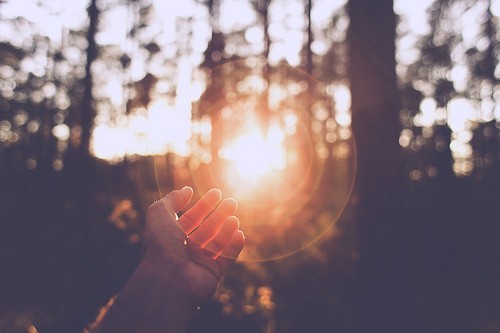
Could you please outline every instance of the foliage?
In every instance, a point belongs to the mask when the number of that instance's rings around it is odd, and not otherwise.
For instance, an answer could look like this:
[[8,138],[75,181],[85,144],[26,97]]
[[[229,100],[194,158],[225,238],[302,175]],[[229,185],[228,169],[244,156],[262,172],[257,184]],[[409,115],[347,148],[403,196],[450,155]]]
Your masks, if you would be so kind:
[[[342,0],[317,22],[310,15],[322,1],[248,0],[245,15],[229,29],[224,23],[224,8],[230,1],[194,0],[191,15],[179,15],[168,28],[160,23],[166,12],[158,12],[157,4],[148,0],[91,1],[96,6],[87,24],[79,29],[63,29],[60,40],[51,39],[35,24],[21,17],[2,19],[0,25],[7,33],[0,37],[0,208],[2,219],[0,226],[0,279],[7,281],[0,290],[4,297],[0,303],[0,329],[24,329],[35,323],[40,331],[73,331],[92,319],[98,306],[121,286],[138,259],[143,212],[160,193],[186,183],[203,188],[214,184],[205,181],[214,175],[205,171],[228,163],[222,151],[253,120],[263,128],[264,135],[276,124],[285,129],[285,146],[297,160],[313,159],[310,173],[281,177],[294,186],[310,176],[314,184],[304,187],[291,212],[281,207],[256,212],[242,209],[241,216],[270,224],[255,231],[251,239],[272,240],[252,248],[261,255],[282,250],[294,242],[307,249],[273,262],[242,262],[228,275],[215,296],[194,319],[191,330],[262,332],[346,331],[355,331],[356,264],[359,258],[354,210],[359,207],[359,192],[339,221],[338,214],[344,207],[337,188],[350,190],[355,152],[352,145],[349,80],[350,47],[347,32],[350,16]],[[384,82],[382,87],[401,97],[399,144],[406,155],[406,173],[415,186],[427,184],[420,197],[401,196],[413,205],[413,237],[403,230],[403,224],[377,220],[372,227],[375,235],[396,235],[414,245],[415,253],[429,254],[416,241],[435,226],[417,221],[426,212],[453,216],[459,223],[471,227],[450,205],[427,204],[426,198],[440,199],[447,191],[433,191],[435,182],[458,189],[450,200],[459,201],[461,185],[453,181],[456,174],[467,181],[496,179],[498,168],[499,114],[498,105],[498,17],[493,16],[491,1],[435,1],[428,11],[429,28],[414,47],[417,56],[411,61],[398,58],[399,91],[391,91],[393,82]],[[417,260],[415,278],[430,299],[434,285],[421,276],[441,260],[451,260],[450,250],[436,238],[429,247],[440,254],[428,263]],[[385,131],[357,134],[366,142],[383,142],[376,136],[399,130],[386,123],[380,111],[369,118]],[[487,242],[478,252],[487,252],[496,229],[488,215],[479,229]],[[278,223],[301,232],[276,240],[269,235]],[[472,36],[456,17],[472,17],[480,21]],[[382,159],[386,146],[369,155],[381,171],[390,162]],[[456,231],[442,242],[460,248],[462,234],[447,225],[443,229]],[[158,106],[175,115],[146,123]],[[375,243],[376,256],[394,246],[395,252],[408,247]],[[116,25],[121,27],[122,38],[105,34]],[[159,135],[150,137],[145,124],[160,127]],[[404,30],[404,17],[400,17],[400,40],[413,32]],[[94,132],[90,143],[81,140],[91,124]],[[470,206],[481,201],[470,194],[466,199]],[[494,197],[479,204],[487,212]],[[180,141],[168,136],[168,132],[180,131]],[[257,195],[274,194],[270,185]],[[389,198],[414,190],[386,194]],[[105,143],[112,152],[98,150]],[[395,179],[391,173],[378,180]],[[89,44],[96,48],[89,57]],[[421,304],[438,304],[438,299]],[[388,117],[396,110],[386,109]]]
[[447,174],[451,172],[458,176],[482,175],[498,167],[498,63],[499,54],[497,34],[499,23],[492,13],[492,1],[435,1],[428,11],[429,19],[429,33],[421,37],[416,47],[418,54],[417,60],[407,65],[399,65],[403,108],[400,115],[404,128],[401,134],[400,143],[408,153],[412,162],[408,172],[412,180],[421,180]]

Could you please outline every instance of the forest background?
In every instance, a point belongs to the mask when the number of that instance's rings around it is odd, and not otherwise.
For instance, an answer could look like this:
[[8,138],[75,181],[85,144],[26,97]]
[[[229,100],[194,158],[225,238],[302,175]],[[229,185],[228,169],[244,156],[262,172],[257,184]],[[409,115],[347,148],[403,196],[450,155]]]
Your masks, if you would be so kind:
[[0,332],[80,332],[95,316],[98,309],[122,286],[139,260],[143,217],[148,205],[167,191],[187,184],[194,187],[197,195],[215,184],[239,199],[241,219],[249,244],[243,257],[222,282],[214,298],[194,315],[189,332],[500,332],[500,238],[499,143],[500,137],[499,0],[444,0],[438,1],[364,0],[197,0],[181,2],[144,0],[97,0],[73,2],[0,1]]

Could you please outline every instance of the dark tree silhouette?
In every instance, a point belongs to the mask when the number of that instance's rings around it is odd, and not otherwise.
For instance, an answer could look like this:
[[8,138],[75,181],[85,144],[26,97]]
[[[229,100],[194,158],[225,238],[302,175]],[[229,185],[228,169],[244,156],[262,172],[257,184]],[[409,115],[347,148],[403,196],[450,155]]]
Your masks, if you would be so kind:
[[[414,332],[449,331],[468,332],[495,329],[499,317],[489,312],[498,302],[498,285],[492,281],[498,277],[499,269],[492,263],[498,260],[498,246],[491,241],[499,231],[497,220],[499,208],[493,203],[499,200],[498,169],[480,172],[481,177],[458,178],[452,176],[449,147],[451,131],[445,123],[434,127],[435,140],[425,149],[412,146],[413,151],[429,152],[436,148],[430,165],[436,165],[439,171],[437,179],[423,181],[419,174],[409,174],[415,183],[409,181],[408,170],[415,169],[417,158],[411,152],[403,159],[397,142],[401,125],[408,127],[408,105],[422,98],[419,91],[403,86],[402,102],[405,109],[400,113],[394,56],[395,18],[392,12],[392,1],[372,1],[350,0],[348,9],[351,22],[349,34],[350,69],[353,121],[358,147],[358,171],[354,201],[359,229],[360,257],[358,277],[359,286],[355,316],[359,332]],[[423,63],[412,68],[409,80],[421,77],[434,87],[433,92],[438,106],[445,107],[450,99],[458,95],[443,69],[451,66],[450,51],[460,37],[442,28],[446,23],[442,19],[451,15],[448,7],[454,1],[438,1],[431,9],[433,27],[442,27],[436,33],[440,36],[422,43]],[[475,89],[472,85],[464,94],[473,98]],[[431,179],[436,176],[428,168],[427,173]],[[479,67],[491,69],[491,64]],[[491,294],[483,299],[480,294]]]
[[96,113],[94,106],[92,91],[93,84],[92,65],[97,57],[98,55],[98,48],[95,39],[98,27],[99,17],[99,11],[96,0],[91,0],[90,4],[88,8],[89,24],[87,32],[87,39],[88,45],[86,53],[87,57],[85,69],[86,70],[85,83],[85,87],[82,105],[81,125],[82,129],[81,136],[81,157],[82,161],[88,161],[90,157],[90,143],[94,121]]
[[359,0],[351,0],[348,4],[350,23],[348,35],[349,61],[349,71],[352,99],[352,122],[357,145],[358,167],[353,203],[355,208],[359,230],[360,259],[359,264],[359,286],[355,317],[359,332],[390,332],[394,331],[409,332],[411,325],[407,321],[412,299],[411,299],[405,248],[405,222],[403,214],[404,202],[402,198],[401,186],[403,182],[401,151],[398,142],[400,127],[398,114],[400,107],[395,68],[395,31],[396,23],[392,0],[365,1]]
[[[140,238],[142,208],[158,196],[158,180],[152,170],[159,161],[168,168],[161,180],[164,191],[192,180],[196,165],[225,163],[218,155],[228,133],[246,120],[247,110],[255,109],[261,125],[285,124],[283,109],[294,115],[307,131],[288,135],[284,144],[301,156],[323,152],[317,196],[289,220],[299,221],[304,232],[268,245],[271,252],[314,231],[312,226],[331,223],[333,212],[339,210],[335,189],[348,181],[338,175],[350,175],[349,164],[334,154],[341,152],[349,124],[337,124],[338,106],[332,97],[336,88],[351,85],[352,121],[358,149],[358,174],[353,199],[342,219],[305,251],[277,262],[241,265],[226,279],[213,302],[205,305],[200,317],[194,321],[190,331],[287,332],[479,332],[496,331],[500,320],[493,309],[500,308],[500,254],[498,149],[498,121],[489,114],[471,128],[473,153],[465,162],[467,168],[457,167],[454,152],[449,148],[456,135],[444,120],[427,127],[418,125],[419,107],[424,98],[433,98],[442,114],[451,100],[458,97],[493,107],[497,101],[498,23],[491,10],[492,0],[437,0],[429,9],[431,32],[419,41],[421,57],[407,68],[398,88],[394,44],[397,20],[391,0],[352,0],[333,14],[329,26],[319,29],[313,19],[315,0],[301,0],[304,11],[286,18],[286,23],[302,21],[303,45],[299,70],[265,63],[274,47],[283,41],[272,33],[274,5],[287,1],[247,0],[256,21],[230,32],[221,31],[221,0],[196,0],[206,6],[212,32],[204,53],[194,46],[196,16],[177,20],[177,39],[164,42],[148,24],[155,11],[151,1],[121,0],[112,5],[127,7],[127,46],[101,45],[96,41],[101,14],[110,9],[94,0],[87,7],[88,26],[77,31],[66,31],[60,50],[21,18],[11,20],[14,27],[30,35],[22,45],[0,41],[0,187],[0,332],[27,328],[33,320],[40,332],[69,332],[81,328],[127,277],[137,258]],[[90,144],[96,112],[106,110],[110,129],[121,120],[145,113],[153,99],[175,100],[178,59],[202,57],[201,70],[207,74],[206,90],[192,106],[193,120],[199,128],[212,123],[211,139],[193,130],[191,157],[180,157],[170,152],[163,157],[121,156],[114,166],[92,156]],[[463,51],[471,84],[459,91],[450,77],[454,65],[452,53],[463,38],[446,25],[458,8],[461,14],[478,3],[482,2],[481,42]],[[299,92],[270,107],[273,89],[244,90],[250,74],[266,87]],[[110,74],[123,89],[123,104],[111,100],[105,89]],[[47,60],[46,72],[27,72],[20,64],[37,56]],[[254,45],[246,32],[256,26],[263,39]],[[313,46],[320,38],[328,49],[324,55],[317,54]],[[144,61],[144,71],[132,74],[135,62]],[[78,61],[71,62],[68,49],[79,50]],[[298,145],[305,132],[314,144]],[[359,253],[352,238],[358,228]],[[91,72],[98,65],[104,75]],[[344,27],[351,23],[346,41]],[[273,215],[264,210],[262,220]],[[432,88],[423,92],[419,83]],[[211,151],[211,163],[203,158]]]

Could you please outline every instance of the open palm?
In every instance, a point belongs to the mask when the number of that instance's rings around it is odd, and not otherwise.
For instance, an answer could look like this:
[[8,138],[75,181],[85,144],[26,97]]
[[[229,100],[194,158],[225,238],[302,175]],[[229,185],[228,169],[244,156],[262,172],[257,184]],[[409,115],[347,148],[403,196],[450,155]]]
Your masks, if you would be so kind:
[[182,288],[198,304],[212,295],[222,274],[230,264],[236,260],[244,245],[244,236],[239,227],[239,221],[234,215],[238,204],[232,199],[225,199],[221,201],[222,193],[216,189],[210,190],[177,220],[177,213],[188,205],[194,192],[189,186],[182,189],[173,191],[152,205],[148,209],[144,239],[145,260],[165,268],[165,273],[169,275],[170,281],[175,284],[175,288]]

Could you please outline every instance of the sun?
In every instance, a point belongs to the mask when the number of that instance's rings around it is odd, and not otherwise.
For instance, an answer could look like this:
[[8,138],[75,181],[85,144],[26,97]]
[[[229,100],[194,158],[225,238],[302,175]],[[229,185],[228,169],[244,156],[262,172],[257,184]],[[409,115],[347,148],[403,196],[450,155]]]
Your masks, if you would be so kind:
[[286,156],[286,151],[283,145],[283,141],[285,137],[283,130],[277,126],[268,128],[267,135],[263,134],[261,129],[257,126],[253,126],[240,135],[233,140],[226,143],[221,149],[219,154],[221,158],[227,161],[236,171],[241,181],[255,181],[259,180],[272,171],[281,171],[285,169],[287,163]]

